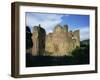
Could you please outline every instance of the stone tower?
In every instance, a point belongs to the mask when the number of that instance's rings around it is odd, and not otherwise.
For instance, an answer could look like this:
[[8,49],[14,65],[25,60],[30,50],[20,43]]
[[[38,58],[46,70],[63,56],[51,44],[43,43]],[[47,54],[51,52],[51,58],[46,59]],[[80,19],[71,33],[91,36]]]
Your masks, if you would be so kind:
[[63,30],[65,31],[63,32],[68,32],[68,25],[64,25]]
[[32,55],[42,55],[45,51],[45,38],[46,34],[45,29],[44,29],[39,25],[40,26],[35,26],[33,27],[32,40],[33,44],[32,51]]
[[76,47],[79,47],[80,45],[80,31],[78,30],[76,30],[73,32],[75,41]]

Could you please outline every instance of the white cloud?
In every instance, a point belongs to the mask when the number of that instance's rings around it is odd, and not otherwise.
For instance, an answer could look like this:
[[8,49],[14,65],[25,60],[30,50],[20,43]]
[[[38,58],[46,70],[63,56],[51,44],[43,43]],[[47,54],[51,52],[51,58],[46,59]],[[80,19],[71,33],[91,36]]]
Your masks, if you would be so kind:
[[89,39],[90,35],[89,37],[90,33],[89,28],[88,26],[84,26],[84,27],[73,28],[69,30],[75,31],[73,30],[80,30],[80,38],[81,42],[83,40]]
[[54,28],[54,26],[62,22],[62,19],[63,15],[53,14],[45,14],[47,15],[43,14],[37,14],[39,13],[36,14],[32,13],[28,13],[26,17],[26,25],[30,26],[28,27],[33,27],[38,25],[41,24],[41,26],[45,29],[47,33],[52,32],[53,28]]
[[80,37],[81,41],[87,39],[89,39],[90,36],[88,35],[90,34],[89,27],[84,27],[80,29]]
[[[67,17],[70,15],[64,15],[52,14],[48,14],[44,15],[46,14],[42,14],[36,13],[37,14],[31,13],[27,13],[26,18],[26,25],[28,25],[31,29],[32,31],[32,27],[37,26],[40,24],[41,24],[41,25],[46,31],[46,33],[49,33],[53,31],[54,26],[62,22],[62,18],[63,16],[67,16]],[[79,29],[80,31],[80,39],[81,41],[87,39],[89,39],[89,27],[88,26],[80,27],[73,27],[69,26],[69,30],[73,30],[72,31]]]

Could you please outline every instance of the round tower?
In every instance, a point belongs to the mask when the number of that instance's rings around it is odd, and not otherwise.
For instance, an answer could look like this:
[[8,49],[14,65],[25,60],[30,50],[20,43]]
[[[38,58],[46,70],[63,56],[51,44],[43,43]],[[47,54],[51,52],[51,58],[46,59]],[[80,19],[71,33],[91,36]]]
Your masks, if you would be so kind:
[[58,25],[55,26],[54,32],[62,32],[62,26],[58,24]]
[[65,31],[63,32],[68,32],[68,25],[64,25],[63,30]]

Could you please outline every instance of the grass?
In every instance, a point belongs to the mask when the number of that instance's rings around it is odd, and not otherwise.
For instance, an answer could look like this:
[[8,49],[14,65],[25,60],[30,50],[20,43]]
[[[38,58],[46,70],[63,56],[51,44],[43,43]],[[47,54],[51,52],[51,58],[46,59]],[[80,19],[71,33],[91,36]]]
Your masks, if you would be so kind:
[[73,50],[71,54],[73,55],[71,56],[43,56],[41,55],[37,56],[33,56],[29,53],[26,53],[26,67],[34,67],[47,66],[51,66],[66,65],[74,65],[85,64],[89,64],[89,54],[90,56],[89,51],[89,45],[83,45],[79,48],[75,48],[77,49]]

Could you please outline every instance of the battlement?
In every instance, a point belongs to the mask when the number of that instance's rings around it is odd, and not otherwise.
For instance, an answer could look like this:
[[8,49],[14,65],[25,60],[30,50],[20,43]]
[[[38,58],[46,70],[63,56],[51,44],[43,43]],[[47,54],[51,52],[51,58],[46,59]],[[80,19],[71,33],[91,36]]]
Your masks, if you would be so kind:
[[68,25],[61,26],[60,24],[57,24],[54,29],[54,32],[68,32]]

